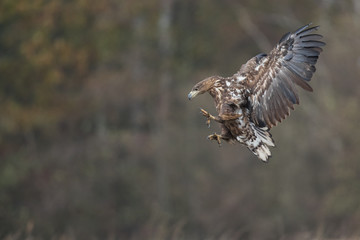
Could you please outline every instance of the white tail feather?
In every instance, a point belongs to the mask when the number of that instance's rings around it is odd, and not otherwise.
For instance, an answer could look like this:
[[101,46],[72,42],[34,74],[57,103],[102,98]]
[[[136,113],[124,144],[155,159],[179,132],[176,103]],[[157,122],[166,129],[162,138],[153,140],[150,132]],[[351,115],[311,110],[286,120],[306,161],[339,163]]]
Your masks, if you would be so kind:
[[268,161],[269,157],[271,157],[271,153],[269,147],[266,145],[262,143],[260,143],[262,144],[257,147],[253,149],[250,149],[255,155],[263,161],[266,162]]
[[269,148],[269,146],[273,147],[275,146],[274,142],[270,133],[269,133],[267,128],[259,128],[254,125],[256,124],[250,123],[250,125],[252,128],[256,137],[256,140],[251,142],[253,143],[249,145],[248,144],[248,148],[259,158],[263,161],[266,162],[268,161],[269,157],[271,157],[271,152]]

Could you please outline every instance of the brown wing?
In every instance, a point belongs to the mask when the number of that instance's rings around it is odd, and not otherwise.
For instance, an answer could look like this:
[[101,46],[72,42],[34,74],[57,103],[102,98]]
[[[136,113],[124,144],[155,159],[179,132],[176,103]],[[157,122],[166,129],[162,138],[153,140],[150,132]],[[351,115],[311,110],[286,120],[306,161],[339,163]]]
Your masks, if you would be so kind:
[[252,110],[251,116],[255,124],[261,127],[270,127],[274,126],[289,115],[290,109],[294,109],[293,104],[299,104],[298,94],[295,84],[308,91],[313,91],[307,82],[310,81],[312,76],[315,71],[315,65],[319,55],[322,50],[321,48],[326,43],[319,41],[322,37],[320,34],[312,34],[311,32],[318,29],[318,26],[310,28],[308,24],[292,33],[285,34],[274,49],[270,52],[269,56],[259,55],[253,58],[243,67],[246,71],[241,70],[237,75],[238,79],[243,80],[243,84],[249,88],[251,93],[249,99]]

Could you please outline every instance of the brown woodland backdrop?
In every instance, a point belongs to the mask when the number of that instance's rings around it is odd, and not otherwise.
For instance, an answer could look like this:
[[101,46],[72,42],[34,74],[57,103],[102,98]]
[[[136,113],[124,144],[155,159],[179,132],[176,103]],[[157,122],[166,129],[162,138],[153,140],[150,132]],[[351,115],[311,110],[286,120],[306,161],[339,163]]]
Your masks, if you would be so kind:
[[[1,0],[0,8],[0,239],[155,239],[360,239],[360,0],[275,0],[223,0],[105,0],[101,1],[79,0]],[[272,130],[277,145],[268,164],[262,163],[243,146],[224,144],[221,148],[206,139],[207,135],[220,130],[215,122],[209,130],[199,112],[200,106],[215,114],[212,98],[208,94],[188,102],[187,93],[196,82],[211,75],[231,76],[245,61],[261,52],[269,52],[283,34],[310,22],[321,26],[319,31],[327,44],[317,64],[317,71],[312,81],[313,93],[301,92],[300,103],[288,118]]]

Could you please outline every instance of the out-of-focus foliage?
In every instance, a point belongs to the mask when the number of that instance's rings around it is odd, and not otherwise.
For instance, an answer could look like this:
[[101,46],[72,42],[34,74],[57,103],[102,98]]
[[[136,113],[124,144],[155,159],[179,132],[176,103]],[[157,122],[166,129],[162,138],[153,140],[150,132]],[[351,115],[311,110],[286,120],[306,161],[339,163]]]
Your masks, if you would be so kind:
[[[360,5],[357,0],[332,1],[324,0],[289,1],[235,0],[217,1],[166,0],[134,1],[112,0],[99,1],[81,0],[2,0],[0,4],[0,159],[0,238],[11,239],[298,239],[346,239],[359,237],[360,207],[360,115],[359,111],[360,93]],[[211,98],[204,95],[189,103],[185,96],[196,82],[210,75],[232,75],[246,60],[260,52],[268,52],[284,33],[295,29],[309,22],[318,24],[327,44],[319,60],[312,84],[315,92],[301,94],[301,103],[287,120],[272,130],[277,144],[270,163],[264,165],[242,146],[225,144],[220,148],[206,140],[206,135],[218,130],[216,123],[208,130],[198,109],[202,107],[215,113]]]

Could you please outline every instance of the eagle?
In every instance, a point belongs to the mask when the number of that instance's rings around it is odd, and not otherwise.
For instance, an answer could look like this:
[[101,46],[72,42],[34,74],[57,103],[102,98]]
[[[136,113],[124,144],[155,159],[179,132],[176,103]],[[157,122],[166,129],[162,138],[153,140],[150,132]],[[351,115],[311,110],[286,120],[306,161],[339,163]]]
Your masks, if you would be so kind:
[[299,104],[298,87],[310,92],[314,91],[308,83],[311,79],[316,70],[315,65],[325,43],[321,40],[323,36],[314,33],[320,26],[311,27],[309,23],[295,31],[285,34],[269,54],[261,53],[252,58],[241,66],[240,70],[231,77],[211,76],[199,82],[193,87],[188,95],[189,100],[201,94],[208,92],[214,100],[218,116],[214,116],[201,108],[201,113],[207,118],[206,122],[209,128],[211,119],[221,124],[221,134],[216,133],[209,135],[208,139],[217,141],[220,146],[222,140],[232,143],[238,142],[244,145],[260,159],[266,163],[271,155],[269,147],[275,146],[270,130],[289,115],[295,104]]

